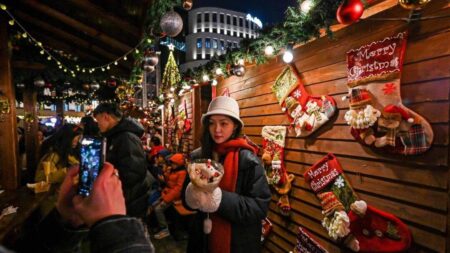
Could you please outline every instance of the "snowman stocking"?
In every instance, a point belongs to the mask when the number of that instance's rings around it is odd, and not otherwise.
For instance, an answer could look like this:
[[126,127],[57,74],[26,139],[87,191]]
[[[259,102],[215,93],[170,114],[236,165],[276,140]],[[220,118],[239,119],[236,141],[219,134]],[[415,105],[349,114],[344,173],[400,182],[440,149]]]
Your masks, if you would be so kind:
[[349,106],[350,110],[346,112],[345,119],[351,127],[351,132],[355,139],[364,144],[385,150],[386,152],[408,155],[421,154],[430,148],[433,138],[433,132],[429,123],[421,116],[403,105],[400,93],[400,79],[404,53],[406,46],[406,33],[400,33],[395,36],[350,50],[347,54],[348,74],[348,84],[350,96]]
[[334,114],[336,110],[335,100],[330,96],[323,95],[321,96],[315,96],[309,95],[301,81],[297,70],[292,66],[287,66],[277,78],[274,85],[272,86],[272,90],[275,94],[279,103],[288,116],[291,123],[294,125],[296,136],[308,136],[329,120]]

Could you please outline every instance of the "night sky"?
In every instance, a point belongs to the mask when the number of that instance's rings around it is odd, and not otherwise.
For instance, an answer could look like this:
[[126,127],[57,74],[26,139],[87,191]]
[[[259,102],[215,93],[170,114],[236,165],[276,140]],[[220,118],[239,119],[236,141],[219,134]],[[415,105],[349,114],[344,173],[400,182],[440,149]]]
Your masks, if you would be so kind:
[[228,9],[241,12],[248,13],[259,18],[263,24],[268,24],[279,23],[284,20],[284,13],[288,6],[297,6],[297,0],[193,0],[193,8],[204,7],[216,7]]

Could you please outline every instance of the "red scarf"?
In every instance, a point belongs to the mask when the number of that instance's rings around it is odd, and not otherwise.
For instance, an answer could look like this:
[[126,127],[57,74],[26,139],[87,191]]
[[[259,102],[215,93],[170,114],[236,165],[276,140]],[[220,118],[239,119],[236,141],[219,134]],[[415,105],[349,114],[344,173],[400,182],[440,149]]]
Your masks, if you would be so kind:
[[[246,139],[242,138],[236,138],[215,146],[214,150],[221,156],[225,155],[224,166],[224,175],[219,185],[222,190],[231,192],[235,192],[239,166],[239,149],[248,149],[255,153],[257,152],[257,148],[248,143]],[[231,224],[220,216],[215,214],[210,215],[212,222],[212,229],[209,238],[209,251],[212,253],[231,253]]]

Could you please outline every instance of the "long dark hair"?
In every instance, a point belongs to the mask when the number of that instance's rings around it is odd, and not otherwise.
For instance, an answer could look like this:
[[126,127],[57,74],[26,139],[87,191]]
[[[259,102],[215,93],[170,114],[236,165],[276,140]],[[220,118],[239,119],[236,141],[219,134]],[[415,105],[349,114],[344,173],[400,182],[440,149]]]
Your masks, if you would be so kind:
[[68,166],[68,158],[70,154],[73,154],[72,142],[75,137],[82,134],[82,129],[76,125],[72,124],[65,124],[55,133],[44,140],[40,148],[39,161],[46,155],[52,152],[58,153],[59,158],[58,165],[64,167]]
[[[203,121],[201,144],[202,144],[201,151],[202,149],[202,158],[210,158],[211,160],[212,156],[213,150],[215,143],[209,132],[209,117],[205,117]],[[234,131],[230,138],[230,139],[234,139],[239,137],[240,136],[242,131],[242,127],[241,123],[237,120],[231,117],[227,116],[227,117],[231,119],[237,127]]]

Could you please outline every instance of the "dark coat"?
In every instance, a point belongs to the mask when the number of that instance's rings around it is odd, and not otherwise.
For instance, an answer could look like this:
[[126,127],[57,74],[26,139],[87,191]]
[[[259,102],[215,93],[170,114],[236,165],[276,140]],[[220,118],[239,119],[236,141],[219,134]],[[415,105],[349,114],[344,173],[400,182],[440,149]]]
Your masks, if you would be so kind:
[[[270,189],[260,159],[250,151],[242,148],[239,152],[239,168],[235,192],[222,191],[222,199],[217,214],[231,223],[232,232],[231,241],[231,253],[246,253],[261,252],[262,247],[261,240],[262,227],[261,220],[265,218],[267,214],[271,195]],[[194,219],[190,234],[187,251],[189,253],[204,253],[208,252],[207,248],[208,238],[203,232],[203,224],[206,214],[198,211]],[[201,150],[197,149],[190,154],[192,159],[200,158]],[[184,189],[183,192],[183,201],[185,205],[184,198]]]
[[126,203],[127,214],[136,217],[145,217],[147,210],[147,199],[151,183],[147,174],[147,165],[146,156],[141,143],[140,138],[144,131],[143,127],[134,120],[127,118],[123,118],[118,124],[103,134],[107,139],[106,161],[111,163],[119,172]]

